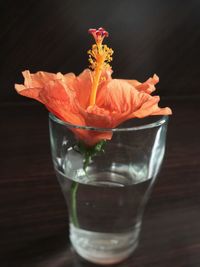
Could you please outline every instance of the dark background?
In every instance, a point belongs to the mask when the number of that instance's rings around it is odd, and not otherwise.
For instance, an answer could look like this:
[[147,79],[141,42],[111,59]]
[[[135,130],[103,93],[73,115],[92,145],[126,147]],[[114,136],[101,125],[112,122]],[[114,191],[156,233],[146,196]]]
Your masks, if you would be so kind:
[[14,89],[14,83],[23,83],[21,71],[28,69],[32,72],[42,70],[52,72],[74,72],[78,74],[88,66],[87,51],[93,42],[87,28],[103,26],[111,33],[107,41],[108,45],[114,49],[113,77],[145,80],[155,72],[160,78],[157,93],[162,96],[163,104],[172,108],[174,114],[170,117],[167,138],[167,146],[164,163],[145,211],[139,247],[128,260],[117,266],[128,267],[200,267],[200,147],[199,143],[200,125],[200,0],[98,0],[0,0],[0,266],[5,267],[92,267],[96,266],[79,259],[70,248],[68,234],[68,211],[54,173],[49,142],[48,115],[44,107],[33,100],[17,95]]
[[156,72],[160,78],[160,83],[157,87],[159,95],[167,97],[200,96],[200,70],[199,66],[200,60],[200,0],[175,0],[171,1],[163,0],[137,0],[103,0],[99,1],[93,0],[37,0],[0,0],[0,89],[0,100],[4,103],[16,101],[31,101],[17,95],[14,90],[14,83],[23,83],[21,71],[28,69],[32,72],[42,70],[52,72],[74,72],[78,74],[88,66],[87,57],[87,51],[93,42],[92,38],[86,33],[90,27],[105,27],[111,35],[106,41],[114,50],[114,60],[112,64],[114,72],[113,77],[135,79],[143,81]]

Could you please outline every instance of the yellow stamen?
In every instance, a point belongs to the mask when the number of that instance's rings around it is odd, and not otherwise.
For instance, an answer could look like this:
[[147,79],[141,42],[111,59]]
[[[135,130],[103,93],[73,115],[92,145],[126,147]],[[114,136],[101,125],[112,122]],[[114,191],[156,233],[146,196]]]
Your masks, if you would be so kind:
[[[93,71],[93,80],[90,98],[90,105],[95,105],[97,92],[98,87],[103,69],[107,68],[112,60],[112,58],[113,50],[106,45],[102,45],[102,42],[105,36],[108,36],[108,33],[104,30],[102,30],[102,34],[96,34],[94,30],[96,29],[94,29],[92,33],[95,39],[96,43],[92,47],[92,49],[88,51],[89,56],[89,60],[90,66]],[[99,33],[99,30],[95,31]],[[106,35],[104,33],[105,31]]]

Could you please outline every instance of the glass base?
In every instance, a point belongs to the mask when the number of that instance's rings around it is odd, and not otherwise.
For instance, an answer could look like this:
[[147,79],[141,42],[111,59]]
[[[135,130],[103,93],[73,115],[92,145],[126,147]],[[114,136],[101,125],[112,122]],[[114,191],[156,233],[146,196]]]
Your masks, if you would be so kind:
[[140,224],[138,223],[133,230],[128,232],[122,233],[106,233],[94,232],[81,229],[76,227],[71,224],[70,227],[70,239],[73,246],[76,252],[83,258],[89,261],[94,263],[103,265],[119,263],[128,257],[136,248],[138,244],[138,240],[140,229]]

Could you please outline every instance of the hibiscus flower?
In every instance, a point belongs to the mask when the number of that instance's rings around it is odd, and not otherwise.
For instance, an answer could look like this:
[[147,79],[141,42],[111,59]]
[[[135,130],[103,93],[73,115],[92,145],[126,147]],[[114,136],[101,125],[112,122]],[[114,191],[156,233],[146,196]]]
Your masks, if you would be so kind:
[[102,44],[103,40],[109,34],[102,28],[97,29],[90,29],[89,32],[93,35],[96,42],[88,52],[91,69],[86,69],[78,76],[72,73],[63,74],[59,73],[55,74],[42,71],[32,74],[27,70],[23,72],[24,79],[24,85],[15,84],[15,87],[18,93],[24,96],[36,99],[45,105],[48,110],[61,120],[70,124],[108,129],[109,131],[102,130],[92,131],[75,128],[71,128],[79,140],[83,141],[86,145],[91,146],[96,144],[102,140],[108,140],[112,138],[112,133],[109,129],[116,127],[124,121],[134,118],[143,118],[152,115],[168,115],[172,113],[170,107],[161,108],[158,106],[159,96],[152,96],[151,93],[155,90],[155,86],[159,80],[158,76],[154,74],[153,77],[142,83],[136,80],[112,79],[112,71],[109,63],[112,59],[113,50]]

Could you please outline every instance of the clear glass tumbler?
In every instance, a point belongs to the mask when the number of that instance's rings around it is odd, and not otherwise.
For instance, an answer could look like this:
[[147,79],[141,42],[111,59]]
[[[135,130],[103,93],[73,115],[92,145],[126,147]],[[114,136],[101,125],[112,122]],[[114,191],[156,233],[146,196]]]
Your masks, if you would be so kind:
[[[137,247],[144,209],[164,157],[166,135],[168,116],[155,116],[144,119],[137,119],[129,121],[114,129],[105,129],[72,125],[62,121],[51,114],[49,116],[50,138],[53,162],[56,174],[68,207],[70,222],[70,239],[73,246],[77,253],[84,258],[89,261],[100,264],[111,264],[119,262],[128,257]],[[74,132],[80,129],[83,134],[84,130],[92,136],[99,133],[108,133],[112,136],[111,140],[105,142],[104,151],[97,153],[92,157],[86,169],[84,167],[84,160],[83,155],[77,147],[78,141]]]

